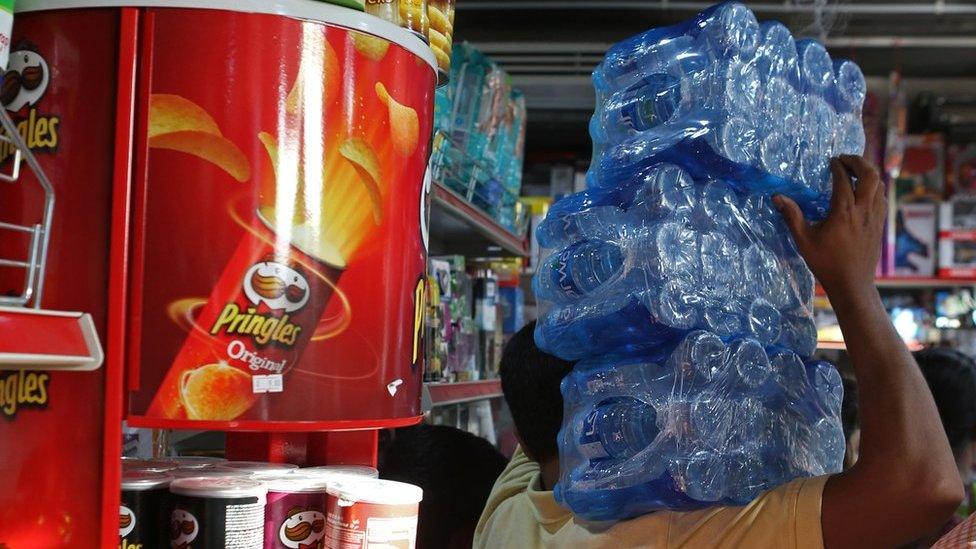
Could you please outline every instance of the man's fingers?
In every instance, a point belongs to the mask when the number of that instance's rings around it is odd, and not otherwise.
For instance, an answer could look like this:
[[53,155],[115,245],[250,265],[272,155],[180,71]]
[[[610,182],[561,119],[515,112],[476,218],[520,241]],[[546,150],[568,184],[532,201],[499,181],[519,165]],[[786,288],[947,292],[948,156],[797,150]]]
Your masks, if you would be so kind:
[[866,204],[870,205],[881,184],[880,178],[876,170],[870,163],[860,156],[846,155],[842,155],[839,159],[840,163],[847,169],[854,173],[857,180],[857,188],[855,192],[856,202],[860,204]]
[[796,202],[789,198],[783,195],[777,195],[773,197],[773,202],[782,215],[798,246],[803,249],[808,236],[809,226]]
[[836,157],[830,160],[830,168],[832,175],[832,185],[831,210],[837,211],[854,202],[854,197],[851,180],[846,168]]

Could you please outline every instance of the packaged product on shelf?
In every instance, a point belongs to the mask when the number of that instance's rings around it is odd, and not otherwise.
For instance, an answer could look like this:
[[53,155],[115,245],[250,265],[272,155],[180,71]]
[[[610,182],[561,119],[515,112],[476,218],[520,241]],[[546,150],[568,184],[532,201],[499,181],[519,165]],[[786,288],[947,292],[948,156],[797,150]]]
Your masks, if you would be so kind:
[[348,547],[351,539],[357,547],[414,547],[416,542],[419,505],[423,497],[423,489],[410,484],[379,479],[336,482],[328,487],[326,503],[326,532],[325,547]]
[[499,300],[502,319],[502,329],[504,334],[513,334],[519,330],[525,324],[524,315],[524,292],[519,285],[504,284],[499,286]]
[[964,278],[969,279],[976,278],[976,230],[956,231],[941,232],[939,239],[939,268],[938,273],[940,278]]
[[298,469],[297,465],[285,463],[273,463],[254,461],[228,461],[220,466],[244,472],[257,479],[271,478],[290,473]]
[[309,476],[315,475],[330,479],[339,479],[346,476],[374,478],[378,478],[379,474],[377,468],[369,466],[347,465],[331,465],[327,466],[319,466],[303,468],[296,472],[299,474]]
[[380,18],[397,25],[400,25],[399,8],[399,0],[366,0],[365,9],[366,13]]
[[445,72],[450,72],[453,35],[453,23],[455,0],[428,0],[428,12],[429,26],[428,37],[440,69]]
[[947,176],[947,188],[952,196],[965,195],[976,195],[976,143],[969,143],[964,145],[954,144],[950,145],[947,150],[949,172]]
[[264,549],[283,549],[316,548],[323,546],[325,535],[325,497],[328,481],[321,477],[307,476],[300,473],[292,473],[267,479],[266,484],[268,491],[264,514]]
[[169,546],[170,539],[168,526],[170,522],[168,514],[170,499],[169,485],[173,481],[173,477],[162,473],[145,470],[125,470],[122,475],[119,520],[119,549],[132,549]]
[[438,90],[435,99],[435,126],[442,138],[437,139],[432,164],[435,179],[466,198],[505,227],[519,235],[524,234],[526,219],[517,203],[521,188],[526,113],[524,97],[520,91],[511,89],[509,75],[495,63],[467,43],[461,43],[452,49],[450,84]]
[[964,230],[963,231],[976,229],[976,195],[958,194],[940,204],[939,221],[939,232]]
[[887,272],[892,277],[933,277],[936,271],[938,211],[945,189],[944,140],[940,134],[910,135],[904,138],[905,147],[898,178],[894,180],[889,193],[889,210],[887,232]]
[[170,485],[172,500],[170,543],[172,547],[184,548],[195,547],[261,547],[264,542],[264,527],[265,507],[268,489],[262,482],[241,478],[195,478],[175,479]]
[[345,7],[353,9],[360,11],[364,11],[367,3],[367,1],[373,1],[371,0],[317,0],[324,2],[334,4]]
[[427,41],[428,37],[429,24],[427,4],[427,0],[398,0],[399,17],[401,26],[412,31]]

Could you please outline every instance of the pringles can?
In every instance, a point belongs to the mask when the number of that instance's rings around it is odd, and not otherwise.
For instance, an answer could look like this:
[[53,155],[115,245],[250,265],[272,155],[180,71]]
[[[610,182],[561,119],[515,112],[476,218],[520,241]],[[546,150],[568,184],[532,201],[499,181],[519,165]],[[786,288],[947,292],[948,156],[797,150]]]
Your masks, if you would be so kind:
[[166,547],[170,543],[167,534],[168,515],[170,495],[169,487],[173,477],[158,472],[141,470],[129,470],[123,472],[121,483],[121,494],[119,520],[119,549],[140,549],[154,547]]
[[398,4],[400,0],[366,0],[365,7],[366,13],[380,18],[397,25],[400,24]]
[[285,463],[274,463],[254,461],[230,461],[222,465],[225,467],[240,471],[257,479],[274,478],[289,474],[299,469],[297,465]]
[[397,547],[413,549],[416,544],[419,505],[423,496],[422,489],[411,484],[377,479],[355,479],[331,483],[327,490],[326,507],[326,517],[327,525],[325,547],[329,549],[345,549],[353,547]]
[[284,227],[275,226],[273,211],[256,212],[250,229],[240,243],[196,320],[197,330],[190,334],[173,363],[148,413],[174,419],[226,421],[239,417],[251,408],[257,394],[285,392],[285,374],[292,368],[315,333],[345,264],[339,252],[322,240],[302,239],[303,227],[290,224]]
[[[221,9],[152,9],[153,37],[140,51],[152,52],[142,76],[148,84],[145,162],[133,224],[141,230],[134,236],[129,364],[129,425],[133,427],[304,432],[337,429],[390,428],[419,422],[423,351],[423,306],[426,300],[426,244],[424,229],[429,186],[425,184],[429,156],[436,61],[429,47],[415,34],[370,16],[307,1],[297,13],[247,13]],[[202,72],[189,78],[184,51],[193,51]],[[220,82],[221,94],[199,84],[202,80]]]
[[425,40],[428,40],[429,20],[427,5],[428,0],[399,0],[399,11],[400,25],[414,32],[420,36]]
[[261,483],[253,480],[233,478],[186,478],[174,480],[169,487],[173,497],[169,526],[169,544],[173,549],[222,548],[258,549],[262,547],[264,530],[264,509],[268,489]]
[[340,480],[347,477],[360,478],[378,478],[379,474],[376,468],[368,466],[344,465],[334,465],[330,466],[320,466],[304,468],[300,469],[297,473],[308,476],[315,476],[332,480]]
[[265,510],[265,524],[264,549],[288,549],[321,548],[325,537],[325,503],[327,483],[324,479],[297,472],[265,480],[268,490],[267,502]]

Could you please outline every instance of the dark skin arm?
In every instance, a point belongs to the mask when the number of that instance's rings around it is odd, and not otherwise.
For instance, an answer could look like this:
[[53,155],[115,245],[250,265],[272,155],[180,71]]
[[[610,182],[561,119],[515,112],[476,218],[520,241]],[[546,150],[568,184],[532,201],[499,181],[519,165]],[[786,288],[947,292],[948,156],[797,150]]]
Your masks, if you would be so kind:
[[[873,283],[886,214],[886,192],[876,169],[861,157],[845,156],[832,160],[833,192],[829,216],[815,226],[806,222],[796,203],[780,195],[774,199],[792,232],[800,252],[826,292],[835,310],[854,369],[859,389],[861,428],[860,458],[853,468],[828,479],[822,501],[822,527],[825,546],[831,549],[849,547],[895,547],[923,537],[943,525],[964,497],[963,487],[931,393],[915,361],[893,327]],[[858,180],[854,191],[849,173]]]

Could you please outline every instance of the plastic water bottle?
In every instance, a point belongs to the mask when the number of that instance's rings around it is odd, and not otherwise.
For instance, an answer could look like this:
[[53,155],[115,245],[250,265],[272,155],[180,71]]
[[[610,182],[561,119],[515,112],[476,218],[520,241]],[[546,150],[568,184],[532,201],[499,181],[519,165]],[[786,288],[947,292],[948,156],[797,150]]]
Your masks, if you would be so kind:
[[536,232],[541,243],[556,250],[537,270],[533,284],[540,301],[552,304],[536,324],[536,342],[543,350],[579,363],[563,383],[564,423],[559,439],[561,470],[554,496],[581,517],[593,520],[619,520],[659,509],[687,510],[712,505],[737,505],[794,478],[840,471],[844,447],[840,418],[842,389],[836,368],[810,360],[816,349],[817,332],[810,308],[815,284],[770,196],[781,192],[795,199],[808,214],[821,215],[829,201],[828,157],[836,152],[863,149],[863,129],[859,130],[864,77],[851,62],[834,63],[820,43],[794,40],[786,27],[776,23],[760,25],[741,3],[725,3],[706,10],[686,23],[645,33],[614,46],[594,73],[598,102],[591,124],[595,153],[587,178],[588,190],[557,202]]
[[583,432],[578,444],[583,454],[591,460],[608,459],[624,459],[630,457],[651,445],[660,431],[656,425],[657,417],[655,410],[651,405],[632,398],[602,403],[586,416],[583,425]]
[[675,76],[668,74],[651,74],[610,99],[609,103],[593,119],[595,123],[591,128],[591,136],[594,141],[604,143],[624,140],[669,121],[679,109],[681,102],[681,81]]
[[845,113],[860,113],[867,94],[867,87],[865,78],[859,66],[851,60],[834,60],[834,72],[836,76],[835,103],[837,111]]
[[825,47],[816,40],[805,39],[797,42],[797,47],[801,89],[806,93],[818,94],[824,96],[829,94],[834,83],[833,63]]
[[565,302],[578,299],[592,293],[623,271],[626,255],[619,245],[613,242],[597,240],[584,240],[551,255],[546,261],[541,271],[548,275],[535,277],[533,281],[533,290],[539,298],[557,302]]

